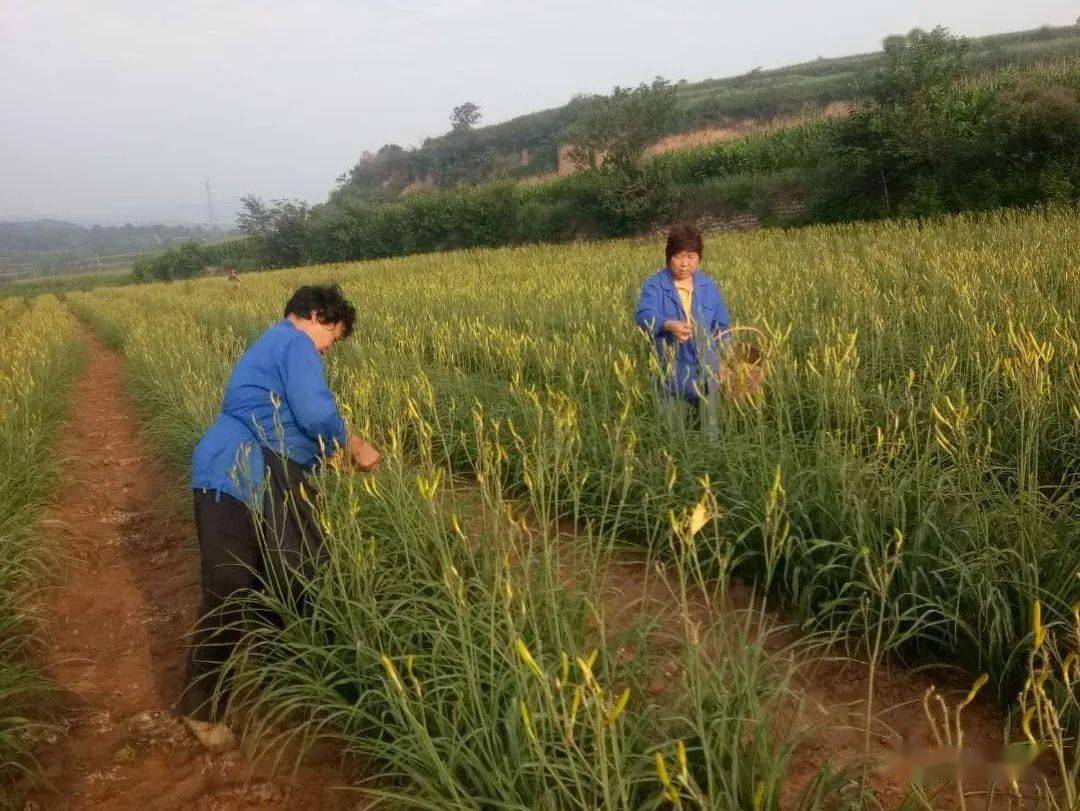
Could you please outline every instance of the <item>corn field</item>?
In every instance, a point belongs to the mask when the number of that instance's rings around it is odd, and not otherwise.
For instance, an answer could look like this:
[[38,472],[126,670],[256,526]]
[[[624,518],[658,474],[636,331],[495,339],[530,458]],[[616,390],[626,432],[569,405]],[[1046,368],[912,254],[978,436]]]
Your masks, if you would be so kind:
[[34,739],[45,730],[44,719],[35,709],[46,688],[44,680],[30,666],[37,617],[31,590],[41,583],[50,550],[35,530],[34,520],[41,505],[50,494],[57,472],[51,453],[56,444],[58,427],[65,411],[65,394],[79,363],[73,317],[54,297],[44,296],[31,303],[0,300],[0,513],[0,805],[4,804],[5,782],[18,778],[31,766]]
[[[663,263],[662,245],[640,241],[457,252],[244,276],[238,292],[215,279],[70,294],[69,305],[123,353],[129,385],[162,452],[184,471],[194,444],[216,414],[231,365],[301,283],[339,282],[358,307],[357,332],[329,358],[330,379],[353,425],[387,451],[384,467],[370,478],[324,472],[317,506],[329,546],[329,562],[306,583],[306,611],[272,588],[251,597],[285,620],[253,631],[232,666],[251,735],[332,735],[373,765],[368,793],[420,808],[861,808],[874,803],[863,765],[826,761],[796,778],[791,766],[803,735],[793,682],[806,650],[777,657],[768,614],[748,612],[705,623],[698,603],[722,604],[732,576],[751,582],[811,639],[826,639],[849,655],[905,666],[958,663],[1016,710],[1033,748],[1060,750],[1056,780],[1070,789],[1043,793],[1044,808],[1072,808],[1077,767],[1066,743],[1075,720],[1076,606],[1080,600],[1080,215],[1070,209],[726,235],[707,242],[704,269],[719,282],[737,323],[757,327],[767,380],[759,396],[711,399],[696,427],[657,391],[653,349],[631,322],[640,282]],[[671,610],[663,619],[618,610],[604,572],[631,552],[675,578]],[[675,662],[661,690],[653,682]]]

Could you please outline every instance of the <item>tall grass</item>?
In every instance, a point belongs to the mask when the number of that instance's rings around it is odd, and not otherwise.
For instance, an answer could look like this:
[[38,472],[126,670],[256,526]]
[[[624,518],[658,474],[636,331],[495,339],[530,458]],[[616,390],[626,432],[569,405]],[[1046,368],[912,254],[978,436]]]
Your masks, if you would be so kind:
[[[281,618],[252,630],[232,667],[239,703],[257,711],[244,716],[253,737],[334,735],[375,767],[369,794],[403,800],[411,807],[652,808],[661,797],[693,807],[779,809],[782,798],[801,797],[805,808],[854,807],[857,792],[845,774],[824,766],[794,791],[787,777],[803,731],[798,696],[790,685],[802,656],[773,650],[771,623],[750,611],[732,628],[691,621],[691,585],[684,584],[668,622],[658,628],[653,614],[615,611],[600,585],[616,539],[583,517],[580,534],[566,538],[556,519],[567,494],[547,466],[573,457],[576,442],[567,412],[546,412],[543,436],[531,449],[529,492],[507,501],[505,465],[519,447],[505,447],[481,420],[472,426],[477,454],[466,484],[447,475],[437,429],[412,405],[378,428],[388,455],[379,475],[362,480],[333,473],[324,477],[318,512],[328,539],[325,562],[301,586],[303,608],[293,599],[298,589],[271,582],[251,599],[255,614]],[[101,325],[110,320],[126,361],[129,380],[147,421],[175,462],[185,457],[212,414],[230,364],[244,344],[242,331],[181,316],[165,328],[130,309],[125,327],[116,307],[97,309],[83,299],[80,310]],[[681,550],[687,577],[695,589],[717,588],[696,575],[703,567],[689,548],[717,551],[723,542],[703,521],[689,529],[681,518],[664,533]],[[671,693],[656,697],[650,690],[660,660],[673,668]],[[672,773],[658,768],[658,757],[672,759]]]
[[821,118],[774,131],[751,135],[736,140],[670,152],[651,158],[650,163],[662,172],[666,172],[673,183],[680,185],[698,184],[733,175],[762,175],[790,168],[816,165],[821,160],[821,141],[831,125],[828,119]]
[[[1080,253],[1075,210],[1049,210],[725,236],[708,242],[705,268],[719,280],[738,321],[762,328],[769,375],[761,400],[708,402],[701,429],[687,426],[655,392],[655,360],[629,321],[640,280],[661,263],[660,248],[639,242],[467,252],[280,272],[248,280],[234,297],[214,281],[71,297],[122,344],[133,383],[176,460],[182,460],[214,410],[228,363],[273,319],[291,288],[304,281],[339,280],[361,307],[357,334],[330,366],[354,424],[418,463],[424,482],[441,470],[477,478],[492,491],[529,504],[541,529],[568,519],[609,546],[637,542],[697,583],[718,582],[734,571],[783,601],[806,630],[834,634],[874,660],[945,661],[988,673],[1003,700],[1015,696],[1028,674],[1033,604],[1054,636],[1080,600],[1080,512],[1076,495],[1080,453]],[[537,607],[525,626],[498,623],[496,562],[448,556],[454,536],[444,510],[418,503],[395,463],[347,510],[337,482],[326,484],[333,557],[345,580],[312,582],[318,621],[293,620],[258,644],[281,703],[358,733],[349,739],[380,758],[366,714],[385,654],[409,696],[415,688],[401,670],[411,654],[421,687],[457,671],[447,657],[424,661],[436,646],[463,656],[462,638],[484,639],[481,668],[446,677],[458,696],[489,686],[504,714],[510,694],[542,717],[533,730],[557,730],[558,695],[545,692],[561,652],[578,657],[594,644],[580,635],[571,597],[548,590],[551,565],[539,567],[540,584],[514,583]],[[606,748],[604,766],[645,781],[639,754],[664,752],[670,778],[674,741],[704,754],[699,702],[688,674],[683,685],[684,726],[665,739],[669,708],[631,705],[618,755]],[[518,635],[540,663],[539,685],[502,688]],[[380,602],[362,553],[373,541],[376,556],[404,583],[396,600]],[[499,723],[527,737],[515,741],[547,786],[559,775],[533,746],[519,707]],[[698,503],[714,504],[707,527],[687,545],[681,516]],[[422,705],[401,700],[378,716],[405,735]],[[411,611],[424,643],[392,647]],[[467,607],[452,603],[447,560],[467,585]],[[559,544],[533,544],[528,559],[549,563]],[[405,595],[431,592],[447,591],[434,606],[411,605]],[[615,785],[589,760],[590,792]],[[694,783],[731,799],[707,768]],[[607,695],[630,681],[603,665]],[[500,548],[501,530],[473,542],[479,549]],[[383,701],[394,701],[395,682],[384,667]],[[479,722],[457,706],[458,732]],[[403,778],[409,768],[395,762],[389,773]]]
[[[471,483],[447,475],[438,433],[413,404],[378,427],[387,456],[379,475],[363,478],[327,473],[317,507],[328,541],[324,563],[298,585],[267,582],[244,615],[279,618],[250,630],[231,674],[250,738],[266,742],[281,736],[335,737],[373,767],[367,794],[428,808],[652,808],[663,797],[694,807],[779,809],[782,798],[801,797],[805,808],[854,807],[857,792],[844,772],[824,766],[795,791],[786,780],[804,729],[792,680],[803,657],[770,644],[772,624],[750,611],[732,628],[695,627],[690,621],[691,590],[684,588],[667,624],[654,628],[655,615],[611,616],[600,583],[616,539],[584,520],[580,536],[563,537],[556,522],[565,493],[546,465],[572,456],[575,442],[565,413],[547,419],[543,442],[533,450],[531,488],[524,498],[506,500],[504,466],[517,448],[503,447],[482,421],[472,425],[476,449]],[[243,328],[197,321],[191,314],[153,319],[124,307],[97,308],[84,299],[79,309],[109,334],[125,354],[129,382],[151,430],[174,463],[184,464],[202,428],[211,420],[230,364],[246,344]],[[672,694],[657,698],[649,693],[659,661],[676,657]],[[690,534],[681,523],[666,534],[714,551],[722,539],[699,525]],[[688,576],[701,569],[694,555],[684,556]],[[657,757],[671,759],[673,772],[658,771]],[[782,735],[775,726],[777,717],[788,718]]]
[[100,287],[110,287],[126,284],[133,281],[130,270],[94,272],[77,275],[49,276],[36,277],[0,284],[0,298],[9,297],[28,299],[43,295],[52,295],[62,299],[67,292],[76,291],[84,291]]
[[43,297],[28,302],[0,301],[0,468],[0,805],[4,804],[12,781],[33,772],[32,745],[43,726],[38,704],[47,686],[43,678],[32,669],[36,618],[30,592],[41,580],[49,552],[34,525],[38,510],[51,491],[58,471],[53,454],[60,443],[58,431],[65,409],[68,389],[79,360],[71,316],[53,297]]

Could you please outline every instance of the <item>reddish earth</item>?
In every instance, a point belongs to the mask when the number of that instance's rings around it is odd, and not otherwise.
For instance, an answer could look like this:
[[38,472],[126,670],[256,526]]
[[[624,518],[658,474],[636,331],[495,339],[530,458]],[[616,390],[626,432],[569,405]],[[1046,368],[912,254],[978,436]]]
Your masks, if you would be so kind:
[[291,756],[277,773],[270,766],[272,755],[253,762],[238,752],[212,756],[199,748],[174,713],[182,682],[186,640],[198,603],[198,555],[192,523],[180,517],[175,496],[183,491],[142,439],[131,401],[124,394],[119,358],[88,333],[86,369],[75,390],[69,427],[58,446],[68,481],[48,514],[46,526],[55,532],[62,557],[57,587],[50,597],[45,637],[50,675],[59,687],[58,705],[68,731],[39,752],[49,785],[31,793],[27,809],[152,809],[347,808],[356,806],[357,794],[339,789],[351,783],[349,773],[332,753],[311,754],[294,770]]
[[[764,647],[780,660],[793,657],[801,663],[792,686],[793,701],[773,723],[777,729],[798,730],[781,807],[797,808],[801,793],[824,764],[847,770],[856,778],[865,753],[868,757],[867,785],[878,809],[900,809],[914,774],[926,772],[930,808],[945,811],[958,808],[1009,809],[1036,807],[1031,772],[1025,786],[1025,801],[1012,800],[995,765],[1002,756],[1005,715],[986,688],[963,710],[963,803],[959,798],[953,752],[937,745],[922,700],[931,688],[946,701],[951,716],[970,691],[974,678],[954,669],[913,670],[887,664],[877,667],[872,689],[866,662],[809,648],[774,609],[761,616],[761,604],[749,587],[736,581],[720,594],[710,596],[696,586],[688,587],[689,620],[704,633],[712,626],[732,628],[732,639],[719,645],[710,655],[724,656],[724,644],[740,644],[744,637],[734,629],[747,623],[767,634]],[[606,615],[609,636],[642,621],[668,630],[681,624],[679,589],[670,570],[635,552],[617,550],[605,571],[601,588],[601,609]],[[681,682],[681,646],[668,633],[651,641],[652,654],[661,653],[661,671],[648,690],[659,700]],[[562,573],[568,586],[587,566],[573,554],[578,544],[571,542],[562,548]],[[871,733],[867,749],[867,697],[873,692]],[[939,700],[933,698],[929,704],[940,712]]]
[[[764,635],[763,648],[781,665],[794,661],[791,702],[780,702],[772,727],[790,732],[794,744],[780,808],[798,808],[802,794],[825,765],[859,782],[862,764],[867,762],[866,787],[878,811],[898,811],[902,808],[927,808],[937,811],[970,808],[999,811],[1039,807],[1039,789],[1056,780],[1033,768],[1021,778],[1022,798],[1013,797],[1000,767],[1007,716],[987,685],[962,712],[963,745],[959,749],[938,745],[923,700],[932,689],[929,701],[940,736],[955,735],[955,710],[967,697],[976,677],[950,666],[913,668],[894,662],[880,663],[871,682],[869,665],[864,660],[804,639],[781,610],[772,605],[765,609],[751,587],[737,580],[713,592],[691,583],[686,590],[688,617],[684,617],[675,568],[637,548],[621,547],[600,553],[599,583],[589,581],[595,569],[580,529],[567,519],[557,525],[559,578],[564,586],[596,595],[594,629],[602,621],[606,643],[624,637],[634,628],[647,627],[648,654],[657,671],[647,689],[650,699],[663,704],[680,692],[684,683],[681,662],[686,650],[679,630],[688,619],[703,640],[714,630],[706,655],[724,657],[726,648]],[[480,496],[474,482],[467,478],[454,490],[460,514],[470,516],[469,535],[482,538],[485,533]],[[909,804],[910,784],[920,774],[928,805]],[[535,514],[526,506],[519,515],[537,535],[542,534]],[[628,662],[640,655],[632,642],[616,650]],[[950,732],[941,721],[942,700],[949,713]],[[867,742],[867,699],[872,696],[870,735]]]

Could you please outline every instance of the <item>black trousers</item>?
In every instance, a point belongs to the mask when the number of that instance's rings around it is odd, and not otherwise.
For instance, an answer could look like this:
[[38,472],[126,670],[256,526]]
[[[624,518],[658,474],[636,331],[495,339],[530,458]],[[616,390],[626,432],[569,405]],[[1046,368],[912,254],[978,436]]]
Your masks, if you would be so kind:
[[265,485],[262,514],[251,511],[247,505],[227,494],[194,490],[194,515],[201,555],[202,600],[187,663],[187,674],[179,708],[183,715],[202,721],[221,721],[229,696],[229,686],[222,669],[245,634],[257,623],[273,622],[273,618],[245,596],[268,590],[300,607],[303,583],[313,575],[324,540],[312,507],[317,492],[301,466],[264,447]]

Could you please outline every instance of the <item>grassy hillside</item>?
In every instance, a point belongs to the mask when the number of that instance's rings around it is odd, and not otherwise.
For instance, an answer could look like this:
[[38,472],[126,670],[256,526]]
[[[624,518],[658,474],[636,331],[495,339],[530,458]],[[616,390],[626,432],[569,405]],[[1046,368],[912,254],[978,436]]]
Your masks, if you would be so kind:
[[[391,145],[364,157],[348,174],[348,179],[332,194],[332,198],[393,199],[406,187],[418,181],[443,185],[549,173],[556,169],[559,144],[566,142],[568,130],[585,106],[579,98],[561,107],[540,111],[486,127],[429,138],[415,151]],[[748,119],[764,119],[820,108],[834,101],[860,99],[865,81],[881,64],[880,52],[818,60],[771,70],[754,70],[740,76],[678,84],[677,97],[680,115],[672,121],[671,134]],[[972,39],[967,61],[973,74],[1010,64],[1029,64],[1080,55],[1080,28],[1075,26],[1049,27]]]
[[251,236],[267,267],[384,257],[463,248],[566,241],[643,233],[684,219],[717,224],[731,218],[777,224],[877,219],[1051,204],[1071,205],[1080,199],[1080,57],[968,74],[964,42],[939,31],[891,43],[889,67],[872,86],[874,95],[839,120],[820,118],[730,141],[648,157],[629,167],[609,164],[541,182],[498,182],[470,184],[380,201],[345,196],[298,216],[280,207],[270,211],[266,233]]

